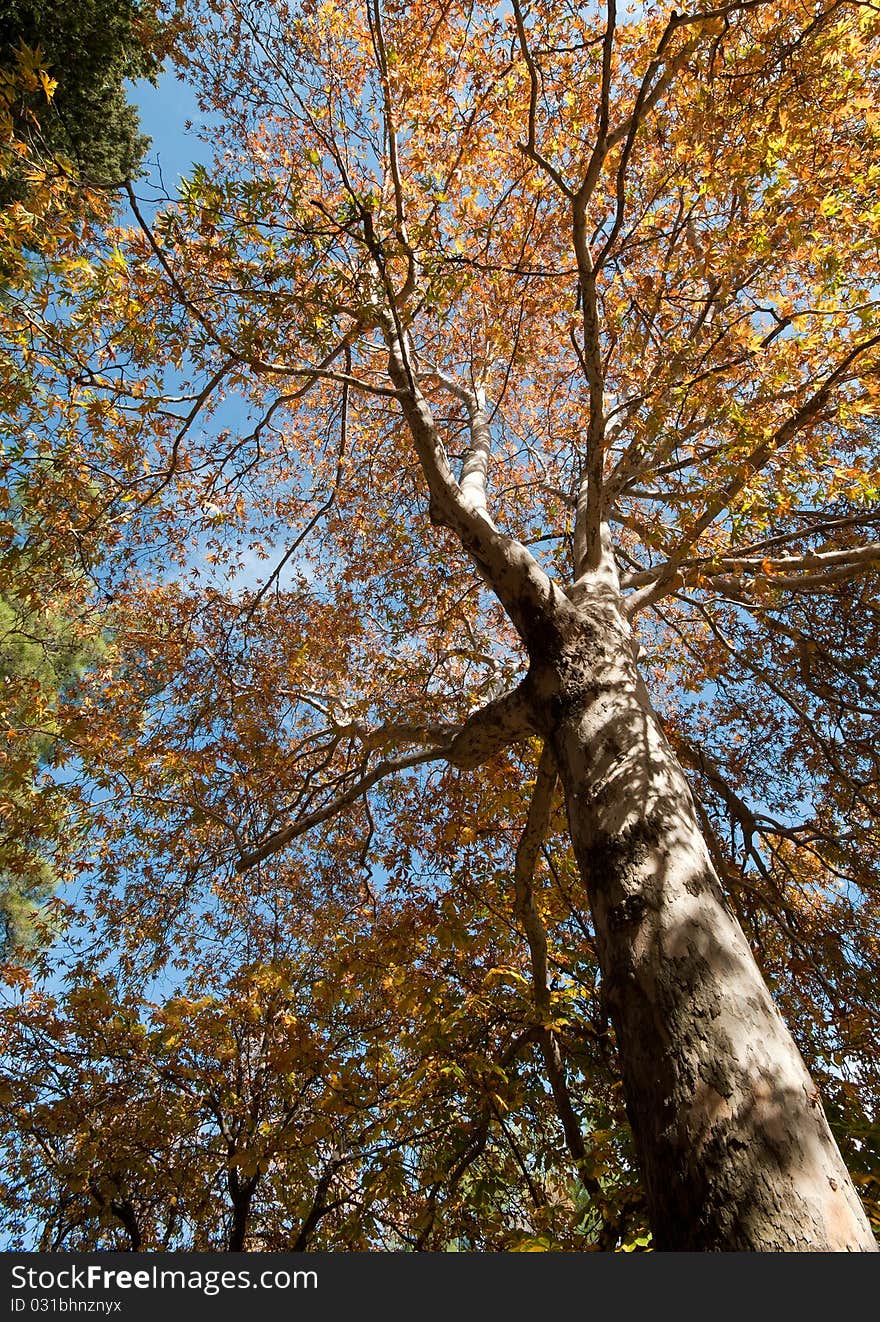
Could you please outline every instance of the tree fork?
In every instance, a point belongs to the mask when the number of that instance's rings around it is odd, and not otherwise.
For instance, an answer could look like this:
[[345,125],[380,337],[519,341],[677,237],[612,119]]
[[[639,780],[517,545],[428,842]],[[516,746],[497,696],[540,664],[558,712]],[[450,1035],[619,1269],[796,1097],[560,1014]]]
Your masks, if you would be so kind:
[[699,828],[688,783],[660,728],[636,664],[634,644],[617,595],[604,583],[564,614],[548,620],[544,649],[534,646],[528,685],[535,721],[553,748],[565,798],[573,849],[592,912],[603,983],[620,1053],[628,1114],[640,1158],[655,1244],[662,1250],[876,1251],[877,1244],[829,1127],[816,1089],[722,892]]

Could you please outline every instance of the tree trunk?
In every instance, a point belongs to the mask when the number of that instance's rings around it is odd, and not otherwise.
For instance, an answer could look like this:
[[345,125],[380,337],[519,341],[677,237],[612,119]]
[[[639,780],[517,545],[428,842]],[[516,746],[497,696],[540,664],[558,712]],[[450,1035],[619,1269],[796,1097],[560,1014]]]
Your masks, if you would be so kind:
[[230,1196],[232,1208],[232,1214],[226,1252],[244,1252],[246,1247],[250,1209],[259,1178],[257,1174],[246,1180],[242,1181],[235,1166],[231,1166],[227,1172],[227,1186]]
[[865,1251],[878,1248],[829,1128],[816,1090],[723,895],[699,829],[688,784],[660,729],[637,669],[634,645],[616,593],[606,586],[579,607],[561,611],[532,637],[529,685],[536,723],[551,741],[563,785],[574,852],[591,905],[605,994],[622,1064],[627,1109],[641,1163],[655,1243],[660,1250]]

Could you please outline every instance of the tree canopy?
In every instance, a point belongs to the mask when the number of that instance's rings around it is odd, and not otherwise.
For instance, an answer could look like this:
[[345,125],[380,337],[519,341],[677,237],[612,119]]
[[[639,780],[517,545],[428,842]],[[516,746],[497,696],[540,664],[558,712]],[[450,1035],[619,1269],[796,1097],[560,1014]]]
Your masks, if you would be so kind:
[[[878,759],[877,745],[880,285],[880,13],[861,0],[744,0],[703,7],[448,4],[183,2],[168,19],[176,66],[198,91],[215,157],[164,200],[129,182],[127,218],[96,214],[56,242],[1,309],[9,350],[2,367],[18,498],[39,513],[23,577],[49,591],[78,559],[113,637],[65,707],[51,755],[75,761],[47,781],[73,822],[59,865],[73,883],[53,906],[63,936],[31,971],[12,968],[2,1112],[9,1173],[3,1197],[15,1236],[48,1247],[613,1249],[660,1247],[869,1247],[854,1184],[878,1227]],[[818,1165],[816,1198],[790,1169],[794,1149],[836,1162],[822,1103],[848,1167]],[[15,827],[25,848],[40,826],[23,812]]]

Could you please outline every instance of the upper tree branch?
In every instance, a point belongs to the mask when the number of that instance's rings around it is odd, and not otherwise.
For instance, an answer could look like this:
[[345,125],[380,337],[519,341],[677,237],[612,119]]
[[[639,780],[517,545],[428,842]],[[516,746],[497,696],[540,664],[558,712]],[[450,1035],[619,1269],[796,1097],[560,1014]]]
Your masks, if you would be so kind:
[[626,611],[631,615],[658,600],[674,587],[680,570],[693,546],[717,518],[726,511],[752,480],[804,427],[820,418],[830,401],[834,387],[842,381],[856,360],[880,344],[880,332],[855,345],[794,414],[776,429],[771,436],[756,446],[731,477],[709,500],[703,510],[684,531],[678,548],[665,564],[656,568],[654,585],[636,590],[627,598]]
[[[422,390],[404,338],[396,322],[385,324],[389,375],[398,396],[428,488],[430,514],[433,522],[446,527],[456,535],[498,597],[527,646],[539,619],[545,619],[550,611],[569,612],[570,604],[523,544],[497,531],[484,508],[468,499],[453,474],[431,410]],[[473,447],[475,492],[482,491],[480,473],[488,457],[485,447],[489,440],[478,431],[478,445]],[[481,426],[488,428],[488,420],[478,420]]]
[[528,136],[527,141],[518,143],[519,150],[526,156],[537,164],[566,196],[571,197],[572,192],[561,174],[540,151],[537,144],[537,103],[540,86],[540,74],[538,66],[529,48],[523,15],[519,0],[513,0],[513,9],[519,46],[528,70],[529,80]]
[[[725,556],[690,559],[679,566],[678,577],[685,584],[690,577],[698,577],[717,591],[739,593],[746,589],[748,580],[764,582],[773,587],[790,591],[814,591],[857,574],[880,563],[880,541],[857,547],[779,557]],[[622,587],[633,588],[655,582],[666,567],[659,567],[654,569],[638,571],[627,576]]]
[[587,230],[586,199],[578,195],[572,203],[572,235],[577,264],[582,316],[583,345],[579,356],[588,386],[589,414],[587,434],[585,440],[585,466],[577,495],[574,535],[574,579],[587,572],[598,568],[601,560],[601,527],[603,508],[603,478],[605,447],[604,374],[602,362],[600,321],[595,273]]
[[476,511],[482,513],[488,520],[487,495],[486,491],[489,460],[491,452],[491,433],[484,386],[477,385],[468,401],[470,442],[462,462],[460,485],[464,500]]
[[488,760],[504,748],[527,737],[533,732],[529,705],[520,686],[508,694],[491,702],[471,715],[450,739],[428,748],[383,759],[370,770],[360,775],[345,789],[321,807],[273,832],[254,848],[241,854],[236,863],[236,870],[241,873],[277,853],[300,836],[333,817],[356,802],[380,781],[396,773],[431,761],[444,760],[460,769],[471,769]]
[[407,259],[407,275],[403,287],[395,298],[401,307],[415,290],[418,269],[415,252],[409,240],[407,229],[404,194],[399,161],[397,129],[393,112],[391,85],[381,11],[378,0],[372,0],[367,9],[372,41],[380,76],[384,106],[384,116],[395,209],[395,232]]
[[464,404],[468,412],[470,440],[462,459],[459,484],[463,498],[470,508],[490,519],[487,504],[487,484],[488,468],[492,445],[490,418],[487,406],[485,387],[480,380],[471,387],[466,386],[450,374],[432,365],[431,372],[445,388]]

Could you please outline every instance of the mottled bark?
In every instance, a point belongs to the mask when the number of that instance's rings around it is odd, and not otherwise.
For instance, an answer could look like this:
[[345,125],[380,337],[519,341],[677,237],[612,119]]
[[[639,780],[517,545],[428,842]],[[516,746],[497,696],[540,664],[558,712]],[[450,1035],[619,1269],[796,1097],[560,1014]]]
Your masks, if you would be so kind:
[[528,686],[537,723],[551,742],[565,795],[573,848],[592,909],[605,994],[622,1062],[627,1107],[641,1163],[656,1246],[664,1250],[876,1250],[876,1243],[827,1123],[816,1088],[761,976],[741,930],[727,905],[701,835],[687,782],[659,727],[638,672],[630,632],[613,587],[601,583],[569,610],[558,611],[531,638],[532,665]]

